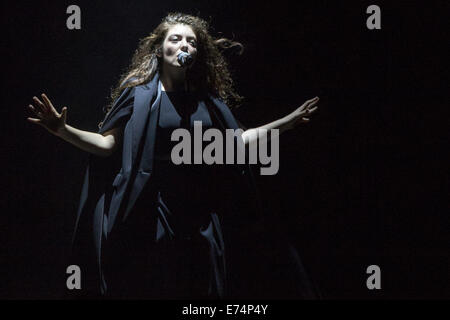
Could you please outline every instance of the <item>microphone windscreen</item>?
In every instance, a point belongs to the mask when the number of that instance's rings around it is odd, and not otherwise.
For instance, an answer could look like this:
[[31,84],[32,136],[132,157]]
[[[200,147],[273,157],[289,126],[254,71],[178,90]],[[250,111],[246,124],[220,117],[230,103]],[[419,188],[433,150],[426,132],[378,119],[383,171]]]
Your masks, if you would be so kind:
[[193,58],[192,57],[189,53],[184,52],[180,52],[177,57],[178,61],[179,62],[181,66],[188,66],[193,62]]

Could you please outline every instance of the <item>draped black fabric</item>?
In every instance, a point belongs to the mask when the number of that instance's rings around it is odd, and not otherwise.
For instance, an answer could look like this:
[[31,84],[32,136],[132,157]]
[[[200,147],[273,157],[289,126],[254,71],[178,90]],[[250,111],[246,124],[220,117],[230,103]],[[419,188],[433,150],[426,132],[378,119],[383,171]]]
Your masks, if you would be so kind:
[[[199,104],[194,96],[181,92],[162,92],[155,151],[154,175],[139,197],[127,220],[115,231],[105,247],[105,274],[110,297],[184,298],[210,298],[223,297],[225,293],[226,274],[225,251],[221,223],[225,208],[223,191],[221,186],[232,181],[228,176],[234,172],[223,165],[198,165],[188,164],[174,165],[170,158],[172,148],[177,142],[171,141],[172,130],[183,128],[193,133],[194,121],[200,121],[204,130],[218,127],[217,121],[204,104]],[[131,105],[125,107],[110,118],[115,127],[123,125],[131,114]],[[131,104],[133,98],[128,98]]]

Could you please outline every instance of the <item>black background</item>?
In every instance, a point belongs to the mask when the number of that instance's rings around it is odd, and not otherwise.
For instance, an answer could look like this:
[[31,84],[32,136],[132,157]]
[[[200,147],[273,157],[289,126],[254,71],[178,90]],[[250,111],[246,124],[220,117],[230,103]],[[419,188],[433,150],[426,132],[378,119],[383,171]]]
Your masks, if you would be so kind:
[[[58,299],[65,282],[65,255],[70,243],[87,155],[41,128],[26,121],[31,114],[25,109],[34,96],[45,92],[57,108],[68,107],[68,124],[84,130],[96,131],[111,88],[127,66],[140,38],[151,32],[168,12],[177,11],[199,15],[211,21],[213,37],[224,36],[242,42],[246,48],[242,56],[227,54],[238,92],[247,98],[245,104],[233,114],[248,127],[259,126],[283,116],[316,95],[320,97],[319,110],[310,122],[282,135],[280,139],[280,169],[277,175],[259,177],[266,206],[280,217],[305,266],[325,299],[449,298],[448,215],[448,161],[444,152],[448,144],[448,72],[446,68],[448,37],[448,6],[446,1],[376,1],[382,11],[382,30],[368,30],[366,9],[373,1],[316,1],[292,2],[198,1],[78,1],[74,3],[65,1],[2,2],[2,48],[3,76],[1,118],[2,122],[1,253],[0,297],[8,299]],[[366,267],[373,264],[379,265],[382,273],[382,289],[371,291],[366,288]],[[66,9],[72,3],[81,7],[81,30],[68,30]]]

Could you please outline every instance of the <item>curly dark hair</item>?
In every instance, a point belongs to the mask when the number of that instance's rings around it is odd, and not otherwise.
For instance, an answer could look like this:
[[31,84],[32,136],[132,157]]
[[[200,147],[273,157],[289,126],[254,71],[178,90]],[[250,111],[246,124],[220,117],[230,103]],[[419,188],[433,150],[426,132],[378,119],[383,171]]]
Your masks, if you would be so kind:
[[133,87],[151,81],[162,64],[161,58],[157,56],[157,52],[160,52],[165,38],[170,27],[177,24],[182,24],[190,26],[196,35],[198,44],[197,59],[191,70],[187,73],[187,77],[190,87],[201,93],[207,93],[219,98],[231,107],[238,107],[243,99],[243,97],[237,94],[233,86],[233,81],[230,74],[227,63],[220,50],[235,47],[239,49],[239,54],[243,53],[243,44],[224,38],[214,39],[209,33],[209,23],[198,17],[181,13],[169,13],[155,29],[147,37],[140,39],[138,47],[133,56],[131,64],[126,71],[122,74],[118,83],[111,91],[111,99],[110,103],[104,110],[106,113],[110,111],[113,103],[119,96],[122,90],[128,87]]

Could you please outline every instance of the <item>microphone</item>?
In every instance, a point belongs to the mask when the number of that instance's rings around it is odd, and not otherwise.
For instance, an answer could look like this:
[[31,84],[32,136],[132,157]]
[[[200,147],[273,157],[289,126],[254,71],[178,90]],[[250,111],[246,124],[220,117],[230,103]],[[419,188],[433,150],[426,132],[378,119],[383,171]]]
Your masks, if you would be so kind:
[[177,57],[177,59],[181,66],[187,66],[191,65],[193,61],[193,57],[190,54],[183,51],[184,52],[179,53]]

